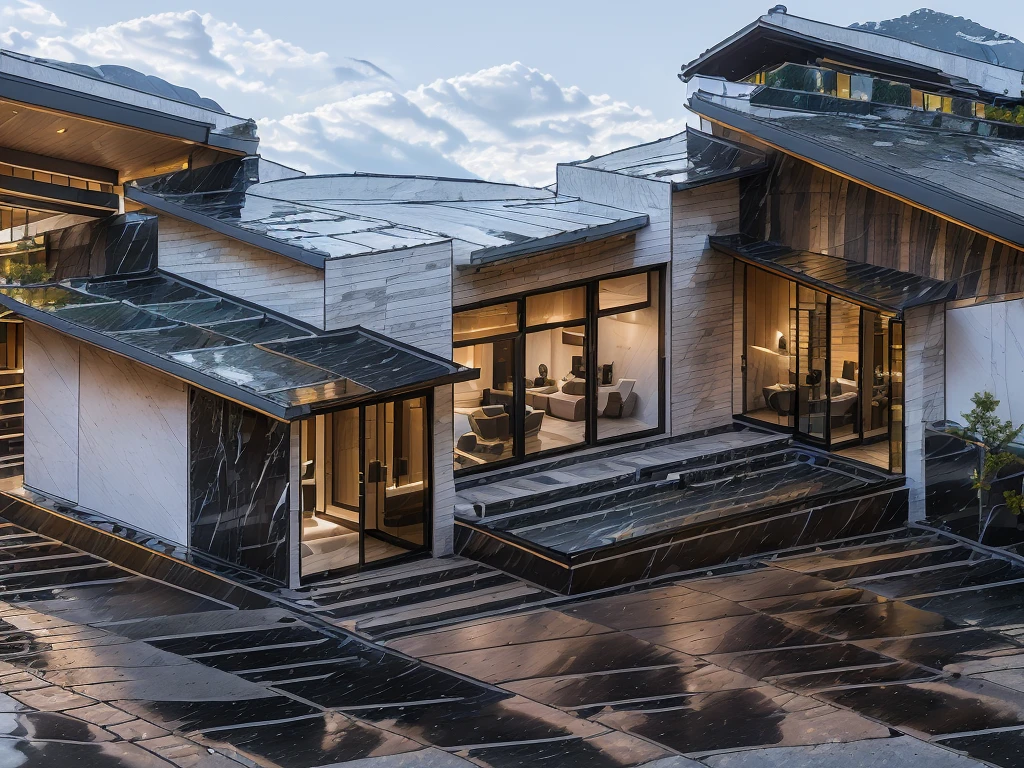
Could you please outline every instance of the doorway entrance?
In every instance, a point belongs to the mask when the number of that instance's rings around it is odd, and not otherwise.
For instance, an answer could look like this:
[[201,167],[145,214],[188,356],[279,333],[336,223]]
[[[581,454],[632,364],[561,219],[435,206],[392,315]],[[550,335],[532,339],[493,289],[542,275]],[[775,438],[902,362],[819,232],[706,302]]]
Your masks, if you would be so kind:
[[866,306],[747,264],[741,266],[743,340],[738,360],[742,389],[742,409],[738,416],[794,433],[806,442],[871,463],[895,473],[903,473],[903,323],[894,312]]
[[301,516],[300,571],[301,577],[350,572],[428,550],[431,504],[429,438],[429,399],[426,394],[355,407],[309,418],[301,422]]

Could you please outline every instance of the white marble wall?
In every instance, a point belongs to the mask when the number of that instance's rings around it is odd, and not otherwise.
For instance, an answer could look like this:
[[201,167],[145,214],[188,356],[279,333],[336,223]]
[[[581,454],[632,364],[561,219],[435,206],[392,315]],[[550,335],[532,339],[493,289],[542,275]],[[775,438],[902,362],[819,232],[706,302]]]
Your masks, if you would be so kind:
[[79,464],[79,505],[181,544],[188,543],[188,524],[187,387],[181,382],[128,360],[82,344],[80,357]]
[[76,340],[26,321],[24,358],[25,370],[25,485],[72,502],[77,502],[79,493],[78,479],[79,445],[78,421],[79,377],[79,344]]
[[434,388],[433,456],[433,536],[432,551],[434,556],[442,556],[451,554],[453,550],[455,491],[453,468],[453,451],[454,447],[453,426],[453,402],[452,385]]
[[1024,368],[1024,300],[1013,300],[946,310],[946,338],[947,360],[946,383],[946,418],[962,422],[962,414],[972,409],[971,397],[978,391],[991,391],[1000,401],[998,415],[1017,424],[1024,422],[1024,388],[1019,385]]
[[925,515],[924,431],[927,424],[944,418],[946,410],[944,386],[945,374],[945,333],[944,306],[940,304],[910,309],[905,314],[905,397],[904,418],[905,440],[905,468],[909,489],[910,520],[921,520]]

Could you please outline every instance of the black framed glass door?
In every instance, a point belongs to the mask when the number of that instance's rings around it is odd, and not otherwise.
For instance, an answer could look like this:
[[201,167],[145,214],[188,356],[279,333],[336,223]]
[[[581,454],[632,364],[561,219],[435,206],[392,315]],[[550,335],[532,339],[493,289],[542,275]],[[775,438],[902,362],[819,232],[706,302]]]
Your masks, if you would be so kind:
[[826,443],[829,437],[829,408],[830,388],[827,373],[829,369],[828,318],[828,295],[804,286],[797,286],[797,309],[796,313],[797,333],[797,433],[814,442]]
[[903,376],[903,324],[894,313],[868,307],[749,265],[741,265],[742,279],[735,282],[742,292],[737,304],[743,308],[743,334],[737,361],[741,411],[736,415],[798,435],[802,440],[896,472],[904,471]]
[[304,577],[356,570],[428,549],[431,511],[430,458],[430,398],[424,394],[356,407],[307,419],[301,423],[302,508],[301,513],[300,575]]

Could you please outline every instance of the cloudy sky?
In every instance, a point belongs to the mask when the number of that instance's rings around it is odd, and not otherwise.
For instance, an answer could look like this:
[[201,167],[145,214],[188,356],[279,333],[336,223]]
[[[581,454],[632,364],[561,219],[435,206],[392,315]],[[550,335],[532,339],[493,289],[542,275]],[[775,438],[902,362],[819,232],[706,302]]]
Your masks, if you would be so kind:
[[[178,2],[51,0],[0,0],[0,47],[45,57],[90,64],[122,64],[188,87],[218,101],[228,112],[258,119],[263,155],[312,172],[364,171],[464,175],[536,185],[552,181],[555,164],[676,133],[685,127],[682,84],[674,77],[681,65],[768,10],[769,0],[721,0],[715,2],[576,0],[524,0],[503,4],[460,0],[361,2],[346,0],[217,0]],[[921,7],[921,1],[861,0],[857,4],[789,3],[790,12],[837,24],[891,18]],[[970,5],[960,2],[931,2],[928,7],[954,14],[969,10],[976,22],[1024,38],[1024,7],[1016,0],[998,0]]]

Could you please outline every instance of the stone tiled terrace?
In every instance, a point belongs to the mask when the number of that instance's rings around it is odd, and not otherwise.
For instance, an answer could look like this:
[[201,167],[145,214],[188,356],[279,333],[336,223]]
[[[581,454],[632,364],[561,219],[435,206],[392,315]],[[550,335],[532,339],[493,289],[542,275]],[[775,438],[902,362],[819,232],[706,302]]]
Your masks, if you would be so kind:
[[[497,615],[480,599],[475,610],[435,614],[436,621],[391,626],[383,646],[327,623],[293,600],[249,592],[228,602],[170,586],[11,524],[0,526],[0,765],[218,768],[245,765],[309,768],[349,763],[362,768],[409,766],[617,766],[741,768],[811,765],[859,765],[1016,766],[1024,743],[1024,567],[924,531],[899,530],[802,551],[787,551],[708,572],[582,598],[550,595]],[[394,611],[395,588],[364,580],[345,600],[350,613],[372,622]],[[438,601],[426,583],[402,611]]]

